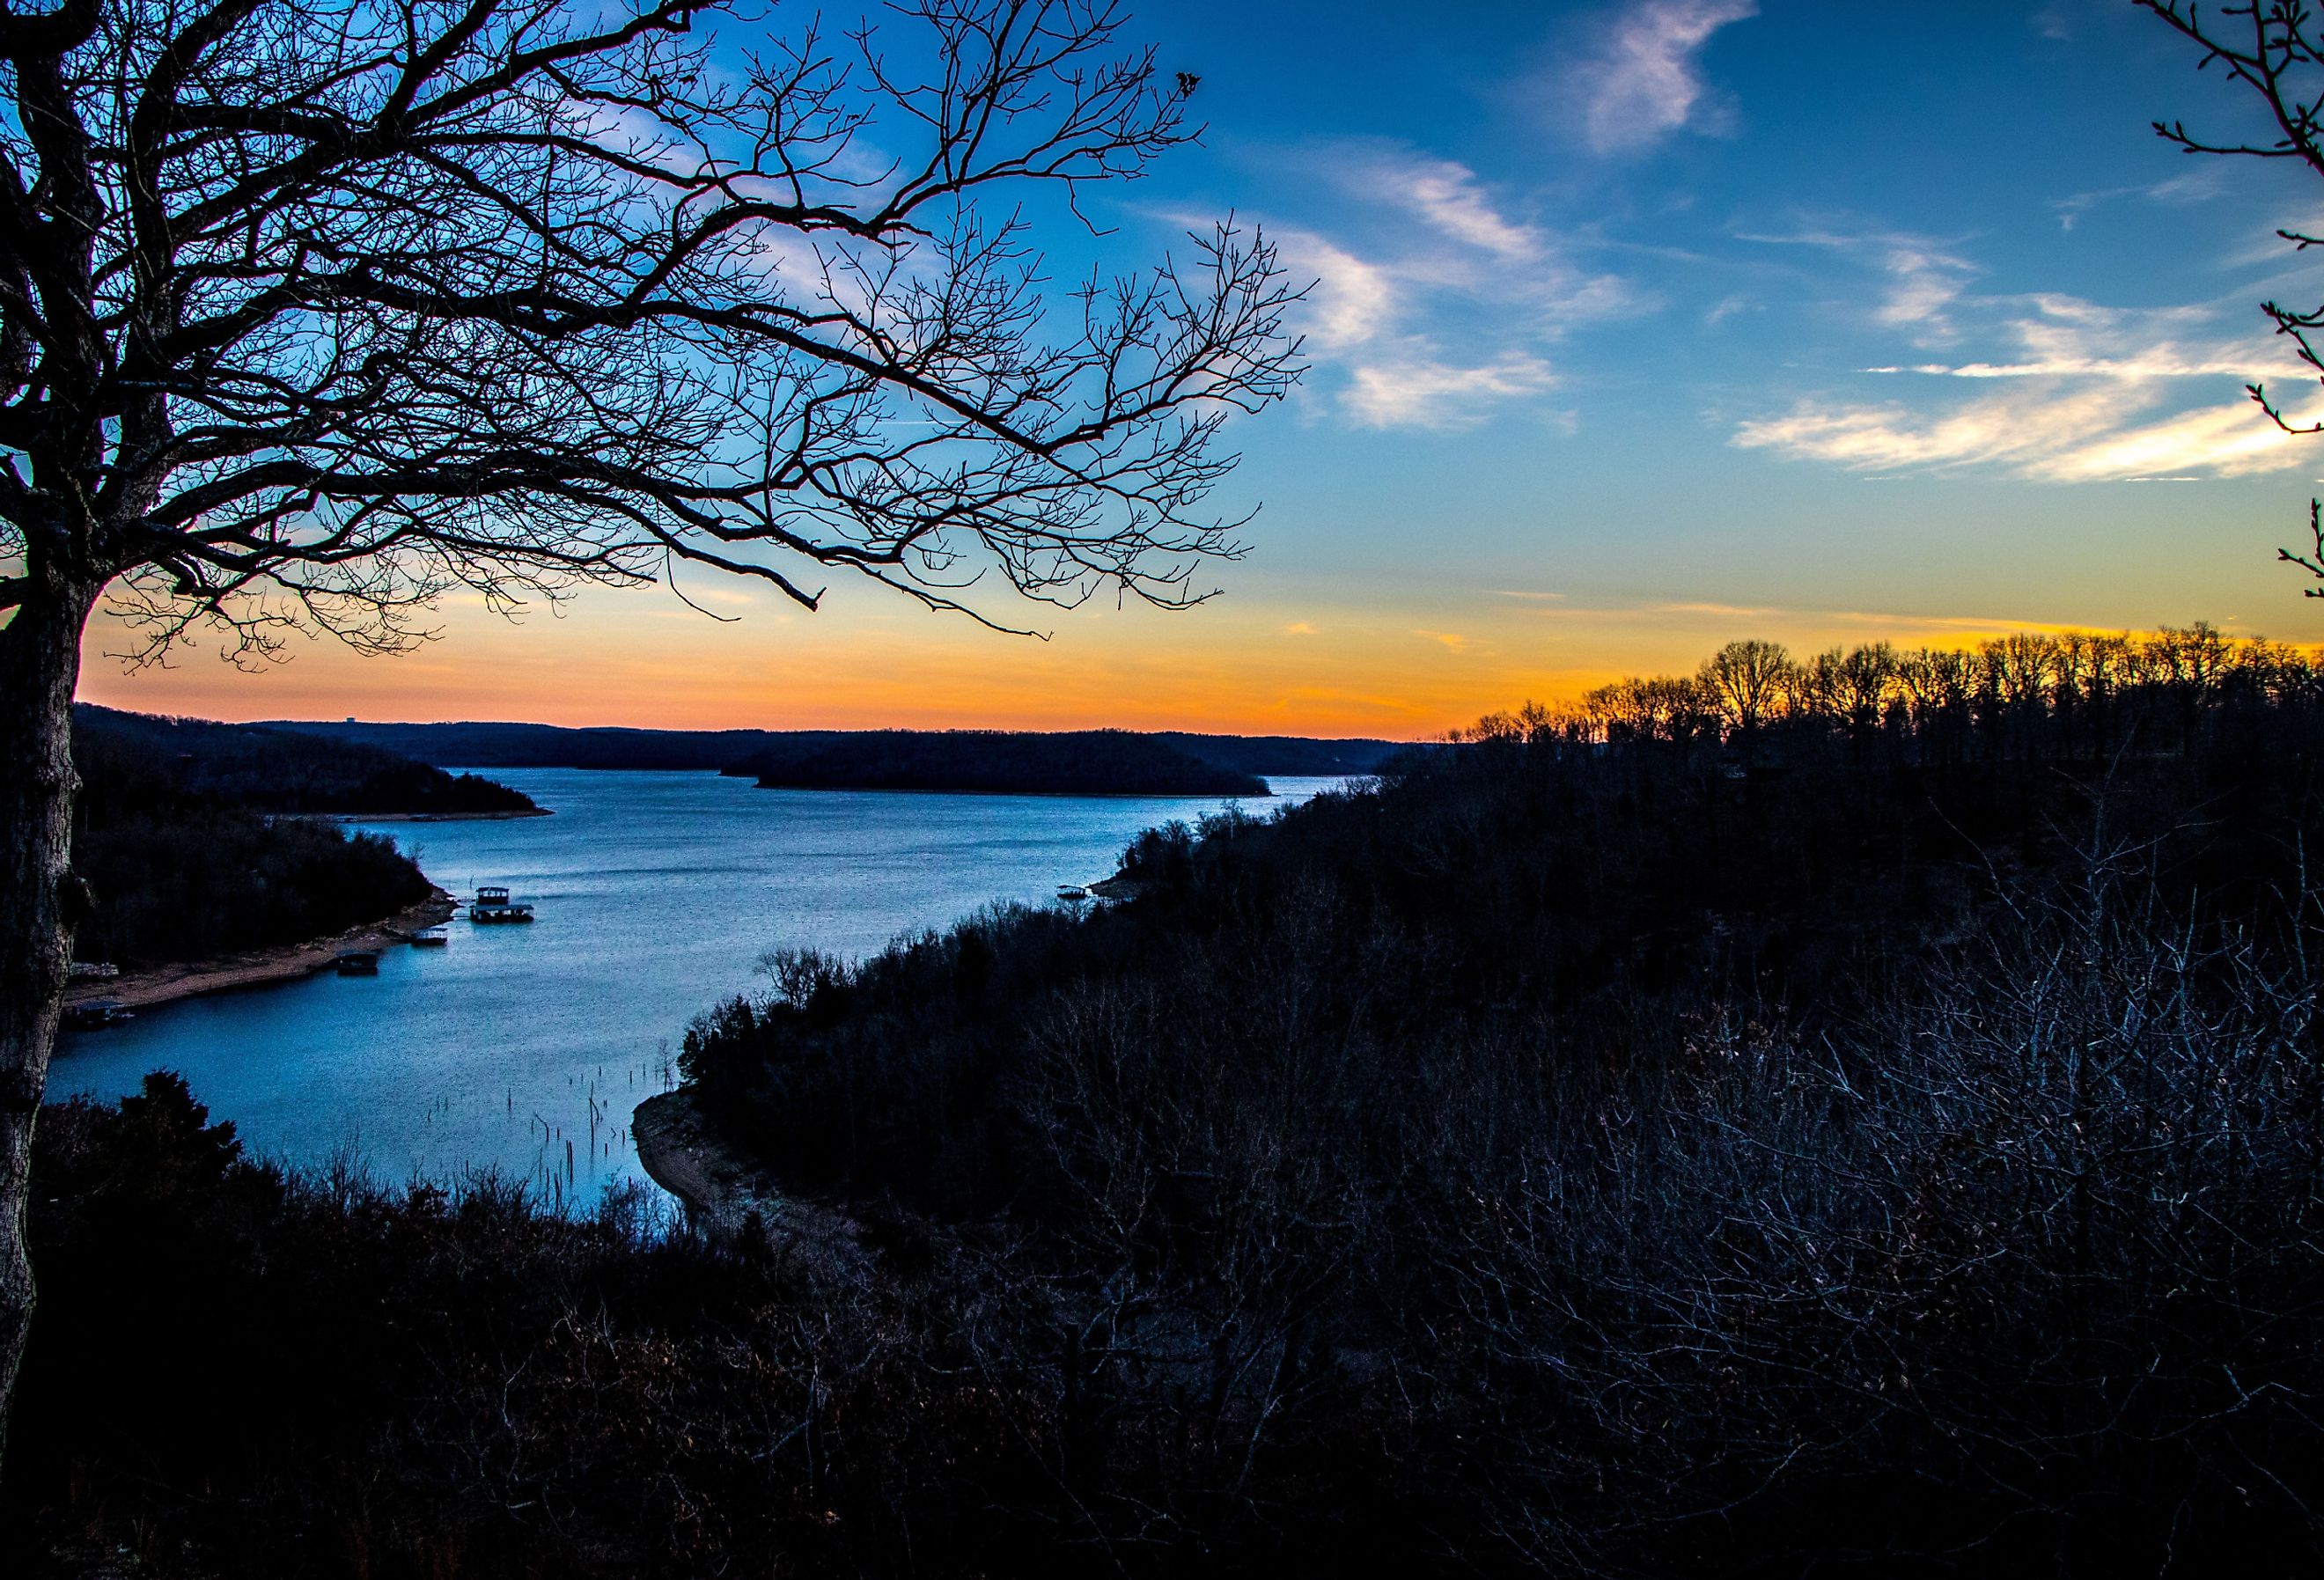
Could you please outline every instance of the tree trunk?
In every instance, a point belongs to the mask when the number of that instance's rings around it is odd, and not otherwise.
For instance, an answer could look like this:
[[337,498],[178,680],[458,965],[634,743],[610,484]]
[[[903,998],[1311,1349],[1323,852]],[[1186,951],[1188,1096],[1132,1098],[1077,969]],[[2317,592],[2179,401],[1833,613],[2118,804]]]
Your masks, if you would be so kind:
[[5,1458],[7,1415],[33,1305],[32,1276],[25,1245],[24,1217],[32,1134],[60,1014],[74,928],[85,908],[80,883],[69,874],[70,814],[78,783],[71,759],[70,709],[78,678],[82,629],[94,599],[93,590],[41,577],[36,568],[31,575],[42,581],[0,629],[0,735],[8,759],[0,769],[0,1458]]

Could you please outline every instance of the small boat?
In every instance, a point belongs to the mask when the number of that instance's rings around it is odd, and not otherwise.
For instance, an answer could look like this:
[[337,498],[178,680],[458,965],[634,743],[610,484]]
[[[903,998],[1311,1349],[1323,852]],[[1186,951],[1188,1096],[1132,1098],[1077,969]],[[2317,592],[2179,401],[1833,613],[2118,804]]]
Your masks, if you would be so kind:
[[96,1030],[119,1024],[134,1018],[133,1012],[118,1000],[102,999],[65,1006],[62,1014],[63,1028],[69,1030]]
[[512,900],[510,890],[505,886],[480,885],[468,911],[470,921],[480,924],[528,923],[533,919],[531,905],[528,902],[516,902]]
[[443,947],[448,945],[448,938],[441,928],[431,928],[420,930],[410,935],[408,941],[414,947]]
[[1091,896],[1090,892],[1083,885],[1059,885],[1057,892],[1057,899],[1066,901],[1077,901],[1088,900]]
[[341,976],[375,975],[379,974],[380,952],[369,950],[355,950],[340,953],[335,959],[335,968]]

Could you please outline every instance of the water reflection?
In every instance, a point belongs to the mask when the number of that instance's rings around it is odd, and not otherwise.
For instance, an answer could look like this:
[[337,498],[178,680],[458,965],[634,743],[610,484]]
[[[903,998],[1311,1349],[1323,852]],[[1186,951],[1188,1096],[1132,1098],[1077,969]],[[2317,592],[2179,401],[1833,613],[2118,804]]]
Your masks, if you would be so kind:
[[[669,1085],[685,1021],[715,999],[752,987],[752,963],[779,944],[862,955],[905,931],[941,926],[993,901],[1048,903],[1060,884],[1102,877],[1134,832],[1172,818],[1194,818],[1224,804],[1219,800],[769,791],[712,774],[492,771],[558,814],[521,821],[384,826],[441,885],[465,895],[481,882],[504,882],[539,909],[530,927],[481,927],[457,919],[444,949],[391,948],[377,977],[318,977],[148,1010],[124,1028],[65,1038],[51,1075],[51,1095],[121,1095],[154,1068],[174,1068],[261,1153],[303,1164],[350,1151],[383,1179],[453,1178],[479,1167],[531,1178],[552,1196],[591,1202],[606,1182],[637,1174],[626,1125],[635,1102]],[[1341,781],[1277,780],[1278,805]]]

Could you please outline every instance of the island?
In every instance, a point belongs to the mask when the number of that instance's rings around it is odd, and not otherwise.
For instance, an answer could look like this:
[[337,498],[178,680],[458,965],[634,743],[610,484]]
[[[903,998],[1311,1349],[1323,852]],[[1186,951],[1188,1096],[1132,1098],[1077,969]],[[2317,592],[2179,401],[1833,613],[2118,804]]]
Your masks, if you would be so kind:
[[1156,736],[1119,730],[1046,733],[965,730],[859,732],[820,742],[770,748],[728,771],[753,775],[761,789],[861,790],[1076,795],[1267,797],[1272,793],[1265,780],[1251,772],[1219,766],[1176,749]]

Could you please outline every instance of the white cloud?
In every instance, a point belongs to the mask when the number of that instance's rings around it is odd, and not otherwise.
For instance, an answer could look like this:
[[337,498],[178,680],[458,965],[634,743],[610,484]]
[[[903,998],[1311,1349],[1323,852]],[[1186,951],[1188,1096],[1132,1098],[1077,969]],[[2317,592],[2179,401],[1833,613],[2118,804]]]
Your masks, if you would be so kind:
[[1916,412],[1896,402],[1870,405],[1807,402],[1783,416],[1744,422],[1733,442],[1867,474],[1996,467],[2032,480],[2064,483],[2236,476],[2300,467],[2313,461],[2315,439],[2288,435],[2246,401],[2157,414],[2163,392],[2154,386],[2108,379],[2081,383],[2049,382],[1976,399],[1938,413]]
[[2238,476],[2305,467],[2313,460],[2315,439],[2289,434],[2246,402],[2185,411],[2071,447],[2047,463],[2037,474],[2061,481],[2115,479],[2153,480],[2198,468],[2211,476]]
[[1699,68],[1698,54],[1719,28],[1757,14],[1757,0],[1650,0],[1619,11],[1599,53],[1572,69],[1568,79],[1582,94],[1582,124],[1590,146],[1602,154],[1642,150],[1692,124],[1702,126],[1709,92]]
[[[2244,475],[2301,467],[2312,459],[2312,444],[2284,433],[2249,402],[2245,384],[2302,384],[2313,375],[2288,354],[2281,338],[2252,331],[2243,301],[2130,310],[2113,308],[2063,294],[1984,295],[1972,291],[1977,268],[1950,250],[1905,237],[1814,234],[1759,239],[1830,247],[1884,276],[1869,321],[1921,346],[1959,344],[1974,354],[1943,361],[1918,360],[1862,370],[1886,385],[1872,397],[1813,394],[1781,412],[1740,422],[1734,444],[1875,476],[1986,467],[2032,479],[2060,483]],[[1965,383],[1984,389],[1964,400],[1935,392]]]
[[2101,430],[2115,417],[2115,392],[2097,389],[2069,396],[2030,391],[1983,398],[1941,413],[1921,413],[1894,401],[1872,405],[1804,402],[1784,416],[1743,422],[1733,441],[1741,448],[1771,449],[1790,457],[1827,462],[1857,471],[1879,472],[1999,463],[2030,470]]
[[1308,300],[1307,331],[1319,351],[1332,352],[1360,345],[1371,338],[1392,319],[1397,305],[1396,290],[1386,269],[1358,257],[1324,238],[1306,231],[1275,226],[1272,233],[1290,270],[1296,274],[1311,277],[1315,282]]
[[1547,248],[1538,229],[1510,220],[1496,208],[1478,182],[1475,171],[1447,159],[1383,160],[1374,167],[1386,190],[1381,195],[1397,201],[1456,240],[1507,258],[1522,260],[1540,257]]
[[1892,282],[1876,317],[1883,325],[1916,329],[1923,342],[1949,340],[1954,332],[1946,311],[1964,292],[1973,272],[1960,260],[1938,251],[1910,244],[1890,247],[1883,262]]
[[1360,427],[1449,430],[1478,421],[1497,407],[1535,396],[1555,383],[1549,351],[1572,326],[1630,311],[1636,300],[1627,281],[1578,266],[1556,235],[1517,212],[1464,164],[1373,140],[1311,150],[1303,157],[1357,205],[1329,236],[1315,227],[1269,224],[1293,272],[1314,281],[1303,325],[1328,375],[1319,385]]
[[2012,344],[2016,355],[2005,360],[1931,363],[1868,370],[1970,379],[2101,378],[2121,381],[2226,377],[2243,383],[2300,374],[2300,365],[2273,337],[2218,334],[2221,310],[2209,305],[2135,310],[2112,309],[2063,294],[2050,293],[2015,298],[1997,298],[1973,304],[1989,318],[1992,334]]
[[1916,343],[1927,346],[1949,343],[1955,334],[1948,313],[1978,273],[1975,266],[1934,239],[1908,234],[1815,229],[1783,234],[1742,233],[1737,239],[1773,245],[1809,247],[1851,257],[1886,275],[1886,284],[1872,317],[1882,327],[1913,328]]
[[1352,368],[1343,402],[1360,424],[1372,427],[1413,427],[1441,430],[1465,426],[1480,419],[1484,408],[1499,402],[1539,393],[1554,384],[1554,374],[1546,361],[1523,353],[1510,352],[1489,363],[1464,365],[1434,359],[1417,352],[1401,360],[1360,365]]

